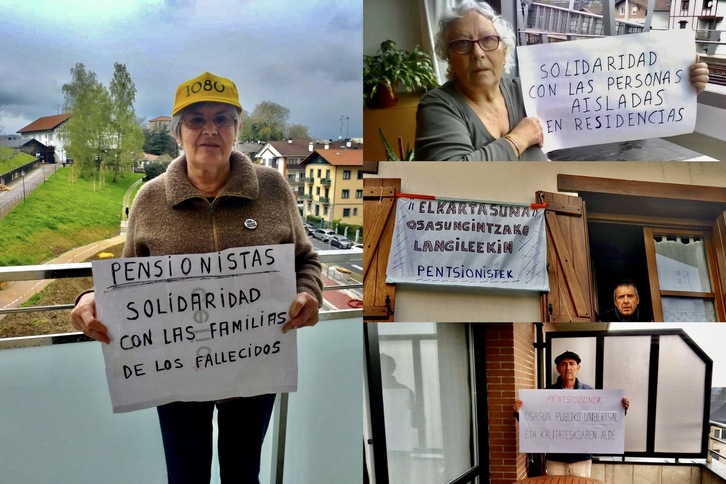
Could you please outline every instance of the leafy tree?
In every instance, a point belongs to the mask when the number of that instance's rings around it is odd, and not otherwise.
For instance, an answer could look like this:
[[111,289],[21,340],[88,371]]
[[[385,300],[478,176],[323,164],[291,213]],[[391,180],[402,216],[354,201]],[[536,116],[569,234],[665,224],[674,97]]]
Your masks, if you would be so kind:
[[135,100],[136,88],[124,64],[114,63],[114,73],[109,88],[111,104],[111,117],[110,122],[111,128],[112,150],[113,154],[108,161],[114,172],[113,182],[116,182],[120,172],[131,167],[136,158],[142,154],[144,139],[141,128],[137,122],[133,104]]
[[146,164],[145,169],[146,176],[144,178],[145,181],[149,181],[165,172],[168,165],[167,163],[156,161]]
[[312,139],[310,135],[308,126],[300,124],[293,124],[288,126],[288,138],[293,139],[305,139],[309,140]]
[[67,150],[69,157],[73,157],[79,167],[79,176],[89,176],[107,157],[107,152],[110,145],[109,134],[111,130],[111,116],[112,100],[107,90],[97,79],[96,74],[92,71],[87,71],[83,63],[77,63],[71,70],[71,82],[63,85],[62,90],[64,94],[64,110],[73,114],[66,124]]
[[177,157],[179,152],[177,144],[175,140],[172,136],[168,128],[162,127],[156,127],[158,128],[150,129],[146,128],[143,130],[145,139],[144,146],[144,152],[156,155],[166,154],[173,158]]
[[240,139],[256,141],[263,141],[280,140],[285,138],[285,131],[287,120],[289,116],[289,109],[270,101],[264,101],[257,105],[250,116],[242,121],[245,123],[241,132]]
[[4,146],[0,146],[0,162],[5,161],[7,161],[11,159],[15,156],[15,151],[11,148]]

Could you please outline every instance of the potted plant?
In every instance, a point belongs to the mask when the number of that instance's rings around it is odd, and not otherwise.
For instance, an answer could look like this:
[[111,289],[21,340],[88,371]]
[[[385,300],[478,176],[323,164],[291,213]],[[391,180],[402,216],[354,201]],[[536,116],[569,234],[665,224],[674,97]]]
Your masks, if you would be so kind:
[[363,81],[364,85],[364,100],[369,107],[388,107],[394,105],[397,101],[397,86],[401,86],[404,92],[412,92],[420,89],[427,90],[439,86],[438,81],[432,66],[431,57],[416,46],[412,53],[398,48],[393,40],[387,40],[383,42],[375,55],[364,55]]

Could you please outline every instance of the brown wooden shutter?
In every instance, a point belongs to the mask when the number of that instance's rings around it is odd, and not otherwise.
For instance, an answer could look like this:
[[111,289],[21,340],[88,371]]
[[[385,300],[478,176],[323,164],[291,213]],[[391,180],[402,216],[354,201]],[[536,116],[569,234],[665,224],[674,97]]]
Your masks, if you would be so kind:
[[547,231],[547,256],[550,291],[543,294],[543,321],[556,322],[595,322],[592,283],[592,279],[585,203],[581,198],[562,194],[538,191],[536,195],[539,202],[548,203],[545,214]]
[[720,321],[726,320],[726,224],[726,210],[717,217],[712,229],[712,238],[715,256],[715,265],[714,270],[717,287],[714,287],[715,297],[715,302]]
[[365,322],[390,322],[394,320],[395,298],[395,284],[386,284],[386,272],[395,219],[396,194],[400,192],[401,184],[401,179],[369,178],[364,178],[363,200],[365,240],[364,246],[363,297],[364,302],[363,317]]

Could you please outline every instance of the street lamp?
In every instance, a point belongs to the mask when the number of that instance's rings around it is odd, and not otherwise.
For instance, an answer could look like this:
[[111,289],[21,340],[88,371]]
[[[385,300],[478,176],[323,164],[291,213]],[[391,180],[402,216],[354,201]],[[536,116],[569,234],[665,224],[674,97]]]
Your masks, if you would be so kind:
[[21,174],[23,190],[23,197],[24,203],[26,200],[26,194],[24,182],[25,174],[24,170],[21,170]]

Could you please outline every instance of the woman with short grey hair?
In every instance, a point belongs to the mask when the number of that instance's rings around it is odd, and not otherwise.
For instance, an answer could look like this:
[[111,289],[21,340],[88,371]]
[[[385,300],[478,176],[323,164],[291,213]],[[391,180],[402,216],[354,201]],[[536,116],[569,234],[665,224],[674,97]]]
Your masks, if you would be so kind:
[[[510,24],[495,12],[491,6],[484,1],[463,0],[440,20],[435,42],[436,55],[448,63],[447,77],[450,81],[424,95],[418,105],[415,150],[415,159],[425,161],[546,161],[547,157],[541,148],[543,144],[543,131],[539,118],[526,116],[519,78],[505,77],[514,65],[515,34]],[[690,67],[689,80],[698,93],[703,91],[708,81],[708,66],[704,63],[695,63]]]
[[465,0],[440,19],[435,45],[437,56],[448,63],[447,77],[450,81],[424,95],[418,105],[415,151],[415,159],[434,161],[547,160],[542,150],[543,134],[539,119],[526,116],[519,80],[502,76],[514,66],[515,35],[511,27],[488,3]]
[[[470,0],[465,0],[455,8],[449,12],[444,14],[439,21],[439,29],[435,36],[435,43],[434,47],[436,55],[440,60],[449,62],[449,47],[446,36],[449,25],[469,11],[476,11],[492,22],[500,41],[504,45],[505,59],[504,73],[509,73],[515,64],[514,55],[514,51],[516,47],[516,37],[512,26],[488,4],[484,2],[477,2]],[[455,76],[450,67],[447,71],[447,79],[454,79]]]

